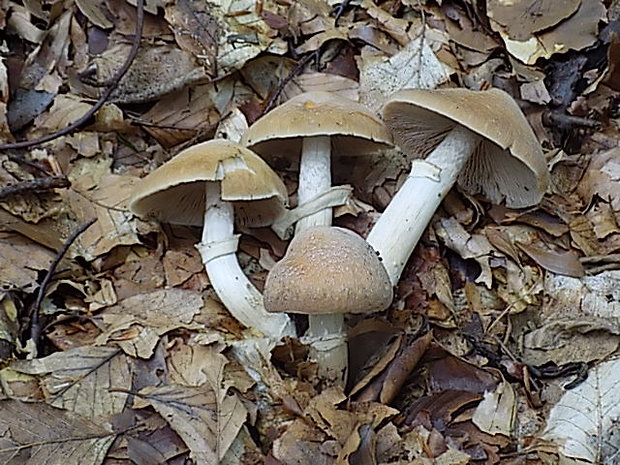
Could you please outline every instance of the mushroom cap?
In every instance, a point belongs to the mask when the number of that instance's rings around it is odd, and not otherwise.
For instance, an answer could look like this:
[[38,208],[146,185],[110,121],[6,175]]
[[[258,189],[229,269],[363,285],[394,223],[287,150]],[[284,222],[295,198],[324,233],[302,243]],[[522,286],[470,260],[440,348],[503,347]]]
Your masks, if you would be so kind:
[[441,142],[446,134],[458,124],[481,136],[481,141],[459,176],[458,184],[470,193],[483,195],[494,203],[500,203],[504,198],[508,207],[519,208],[534,205],[540,201],[549,184],[549,173],[542,149],[534,133],[517,104],[507,93],[501,90],[475,91],[460,88],[430,90],[416,89],[400,91],[391,96],[382,111],[385,123],[391,130],[398,145],[411,155],[425,157]]
[[295,236],[291,242],[284,258],[278,262],[268,274],[263,294],[265,308],[270,312],[287,312],[307,314],[368,313],[384,310],[389,306],[393,297],[393,289],[388,275],[376,253],[363,238],[351,231],[342,228],[326,226],[317,226],[303,231]]
[[236,219],[243,224],[254,227],[266,226],[272,223],[288,200],[287,192],[284,184],[275,172],[260,157],[250,150],[240,145],[227,140],[212,140],[189,147],[149,174],[139,182],[131,197],[130,208],[136,215],[174,224],[203,225],[205,209],[205,182],[220,182],[222,200],[234,202]]
[[392,145],[391,135],[381,120],[361,104],[335,94],[323,91],[314,91],[295,96],[259,119],[246,131],[242,140],[243,144],[265,157],[296,158],[301,154],[302,138],[314,136],[331,136],[333,153],[342,156],[353,156],[373,153]]

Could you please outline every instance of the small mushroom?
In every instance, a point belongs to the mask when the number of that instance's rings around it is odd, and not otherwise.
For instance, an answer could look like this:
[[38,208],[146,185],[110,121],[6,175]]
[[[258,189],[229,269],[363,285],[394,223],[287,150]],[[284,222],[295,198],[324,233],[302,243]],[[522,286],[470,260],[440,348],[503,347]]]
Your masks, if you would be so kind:
[[504,200],[508,207],[519,208],[534,205],[541,200],[549,181],[548,170],[540,144],[515,101],[502,90],[476,91],[465,89],[422,90],[400,90],[383,106],[383,116],[386,124],[391,130],[398,145],[407,153],[426,159],[413,161],[411,173],[368,235],[367,240],[382,258],[393,284],[397,282],[410,255],[438,206],[456,181],[470,194],[480,194],[496,204]]
[[255,153],[235,143],[224,140],[212,140],[188,148],[141,180],[132,196],[130,208],[136,215],[174,224],[203,225],[202,240],[196,247],[200,252],[212,285],[219,298],[234,317],[244,325],[270,337],[295,336],[294,326],[286,314],[275,315],[265,311],[261,294],[243,273],[236,255],[239,236],[233,233],[235,214],[238,220],[251,227],[267,226],[281,213],[287,198],[285,186],[275,172]]
[[[276,263],[269,273],[265,284],[264,297],[265,308],[270,312],[285,312],[306,314],[311,316],[322,315],[343,315],[347,313],[369,313],[383,310],[389,306],[393,297],[393,289],[386,271],[376,254],[363,238],[353,232],[343,228],[324,226],[315,226],[295,235],[284,257]],[[334,354],[334,348],[344,347],[344,355],[346,355],[346,345],[344,328],[342,324],[338,332],[330,330],[323,333],[313,333],[308,339],[316,338],[314,349],[322,350],[333,356],[323,361],[329,362],[320,367],[325,374],[331,372],[336,375],[336,380],[343,380],[346,374],[341,371],[346,369],[346,365],[342,366],[338,358]]]
[[[255,122],[244,135],[242,143],[268,159],[275,157],[299,161],[298,205],[303,206],[329,190],[331,186],[331,154],[342,156],[364,155],[391,146],[391,136],[381,121],[362,105],[333,93],[321,91],[302,93],[289,100]],[[336,313],[329,315],[310,314],[308,336],[312,339],[324,334],[341,334],[343,325],[343,315]],[[318,208],[316,212],[300,219],[296,225],[296,234],[312,226],[329,226],[332,222],[332,208]],[[333,348],[334,355],[324,350],[315,351],[319,365],[335,366],[338,362],[342,372],[346,371],[347,359],[346,346]],[[340,356],[340,362],[334,360]]]

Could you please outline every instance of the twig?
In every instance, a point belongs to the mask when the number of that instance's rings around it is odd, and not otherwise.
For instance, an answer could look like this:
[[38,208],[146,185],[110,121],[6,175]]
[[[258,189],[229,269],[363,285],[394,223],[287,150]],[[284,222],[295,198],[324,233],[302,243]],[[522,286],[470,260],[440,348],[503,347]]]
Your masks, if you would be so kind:
[[317,56],[319,51],[318,50],[307,55],[302,58],[291,72],[284,78],[270,98],[266,106],[261,115],[268,113],[274,107],[277,100],[280,96],[283,90],[290,81],[299,74],[310,60]]
[[124,64],[111,79],[111,84],[106,89],[94,105],[81,117],[68,126],[53,133],[34,140],[9,143],[0,145],[0,150],[22,149],[42,144],[66,135],[72,132],[86,123],[105,103],[109,97],[116,88],[122,78],[126,73],[136,57],[140,44],[144,19],[144,0],[137,0],[137,8],[136,29],[135,34],[130,52]]
[[31,338],[36,348],[41,334],[40,319],[40,309],[45,293],[45,291],[50,282],[55,270],[73,242],[85,231],[97,221],[97,218],[93,218],[82,225],[70,235],[63,245],[61,249],[57,254],[50,266],[41,284],[34,304],[31,313]]
[[64,176],[49,176],[51,177],[40,178],[18,182],[7,186],[0,189],[0,200],[9,197],[26,193],[42,192],[57,188],[65,188],[70,186],[69,180]]

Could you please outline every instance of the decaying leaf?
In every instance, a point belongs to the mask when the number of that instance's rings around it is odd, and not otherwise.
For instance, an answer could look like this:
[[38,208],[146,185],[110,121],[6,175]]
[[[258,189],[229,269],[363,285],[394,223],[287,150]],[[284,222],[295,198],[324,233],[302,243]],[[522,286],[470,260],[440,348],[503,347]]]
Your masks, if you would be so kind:
[[617,422],[620,417],[620,388],[620,363],[618,359],[613,359],[597,366],[590,370],[588,379],[576,388],[566,391],[558,403],[552,408],[542,437],[559,445],[560,451],[563,455],[580,460],[580,463],[609,464],[617,463],[620,458],[620,430]]
[[97,465],[102,463],[110,446],[115,438],[115,434],[106,427],[92,422],[72,412],[68,412],[42,403],[34,404],[11,400],[0,401],[0,435],[0,460],[3,464],[10,465],[57,463],[78,463],[86,465]]
[[510,384],[504,381],[492,392],[485,392],[483,399],[476,408],[472,418],[474,424],[483,431],[493,435],[498,434],[502,434],[509,437],[512,433],[517,412],[516,397],[516,393]]

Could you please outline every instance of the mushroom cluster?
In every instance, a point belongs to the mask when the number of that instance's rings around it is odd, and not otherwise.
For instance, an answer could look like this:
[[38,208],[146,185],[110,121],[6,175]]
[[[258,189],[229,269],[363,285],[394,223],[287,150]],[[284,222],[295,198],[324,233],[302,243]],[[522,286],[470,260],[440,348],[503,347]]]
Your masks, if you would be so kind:
[[[309,328],[305,338],[322,374],[342,384],[346,378],[348,357],[343,314],[380,312],[389,306],[404,266],[438,206],[455,183],[468,192],[517,209],[539,203],[548,185],[548,171],[541,147],[515,101],[502,90],[474,91],[465,89],[417,90],[398,91],[385,103],[382,112],[384,123],[360,104],[327,92],[315,92],[298,95],[253,123],[239,144],[224,140],[214,140],[190,147],[144,178],[134,194],[130,207],[136,214],[166,222],[203,226],[202,241],[197,245],[214,290],[231,314],[245,326],[271,339],[297,335],[288,313],[308,314]],[[414,158],[410,174],[365,239],[349,230],[332,226],[332,208],[343,201],[331,181],[331,157],[370,154],[390,146],[393,138],[400,148]],[[296,223],[294,236],[284,257],[269,271],[262,296],[242,271],[236,256],[239,235],[234,234],[235,221],[249,227],[271,226],[282,238],[288,238],[292,224]],[[286,189],[279,177],[260,156],[272,163],[285,160],[288,165],[300,166],[296,208],[289,210]]]

